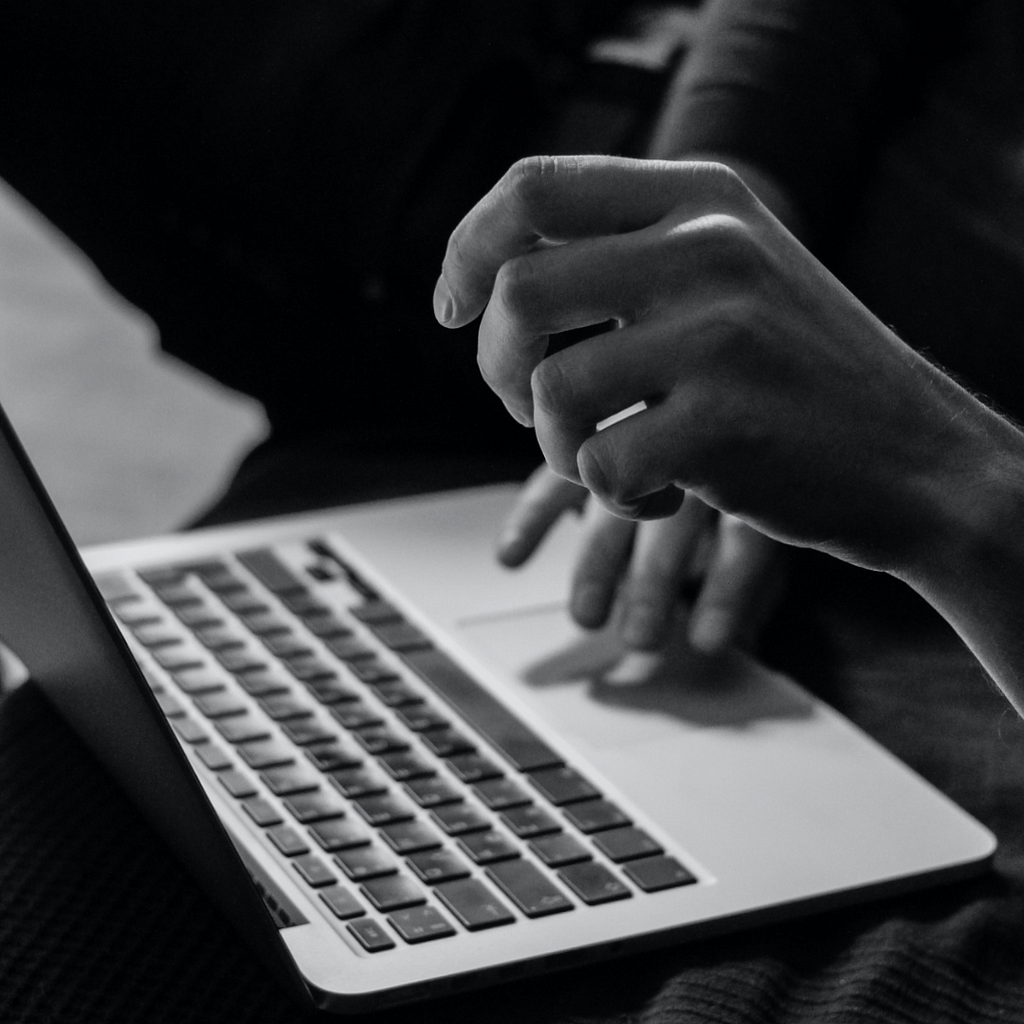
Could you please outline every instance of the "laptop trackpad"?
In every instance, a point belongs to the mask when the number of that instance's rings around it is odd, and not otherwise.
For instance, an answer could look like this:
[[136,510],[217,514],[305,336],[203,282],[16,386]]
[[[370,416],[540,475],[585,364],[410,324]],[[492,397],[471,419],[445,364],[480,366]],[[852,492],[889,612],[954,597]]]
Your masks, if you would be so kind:
[[592,634],[575,625],[560,605],[460,621],[457,632],[469,648],[502,678],[513,691],[557,730],[582,748],[596,751],[633,746],[709,727],[744,731],[768,720],[802,718],[811,712],[811,701],[804,691],[747,657],[734,652],[712,659],[690,650],[681,627],[663,655],[644,655],[625,651],[611,628]]

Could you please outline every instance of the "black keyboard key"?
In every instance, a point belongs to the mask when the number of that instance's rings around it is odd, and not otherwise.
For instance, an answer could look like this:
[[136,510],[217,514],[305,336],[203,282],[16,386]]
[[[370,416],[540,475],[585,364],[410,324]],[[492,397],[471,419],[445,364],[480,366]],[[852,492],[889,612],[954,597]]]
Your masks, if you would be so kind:
[[241,806],[257,825],[265,828],[283,823],[283,819],[276,809],[265,799],[261,797],[253,797],[242,802]]
[[520,857],[520,850],[511,839],[495,830],[485,832],[465,834],[457,840],[459,846],[476,864],[485,865]]
[[507,777],[481,781],[473,786],[473,790],[486,807],[492,810],[499,810],[526,805],[531,802],[530,796],[516,783]]
[[254,697],[266,697],[276,694],[289,692],[294,684],[291,682],[290,678],[277,669],[266,668],[241,674],[236,677],[238,684],[250,695]]
[[696,877],[671,856],[656,856],[630,862],[623,867],[624,873],[641,889],[647,893],[696,883]]
[[372,836],[362,825],[349,819],[335,818],[318,822],[309,827],[308,832],[321,848],[329,852],[334,852],[369,845]]
[[164,583],[150,583],[152,589],[165,604],[172,607],[182,605],[202,603],[205,594],[195,581],[181,577],[176,581],[171,581]]
[[219,594],[236,591],[245,588],[245,583],[225,562],[218,560],[211,560],[206,562],[189,564],[188,570],[198,575],[209,589]]
[[391,850],[403,856],[441,847],[441,839],[437,832],[425,822],[415,820],[382,826],[378,833]]
[[494,864],[487,868],[487,873],[527,917],[535,918],[574,909],[573,904],[543,872],[529,861],[517,859]]
[[186,669],[203,667],[204,659],[202,649],[190,643],[179,642],[149,650],[154,661],[162,668],[173,673],[179,672]]
[[364,882],[361,887],[362,892],[377,911],[387,912],[423,904],[427,901],[421,889],[409,878],[401,874],[389,876]]
[[313,657],[314,651],[308,641],[290,632],[278,632],[261,637],[263,644],[270,653],[282,659],[293,659]]
[[513,834],[520,838],[531,838],[561,831],[561,825],[550,813],[536,805],[532,804],[516,808],[511,808],[501,813],[500,817]]
[[559,806],[577,801],[598,798],[601,794],[596,788],[572,768],[564,766],[531,773],[528,778],[541,794],[554,805]]
[[318,788],[321,781],[320,777],[308,767],[302,765],[294,764],[270,768],[260,773],[260,777],[272,794],[280,796],[312,791]]
[[138,599],[139,592],[127,576],[121,573],[110,573],[95,576],[94,581],[104,600],[109,604]]
[[317,769],[324,772],[361,766],[363,762],[363,755],[335,740],[309,746],[305,751],[306,756]]
[[353,636],[326,637],[324,642],[330,651],[343,661],[348,662],[357,662],[375,657],[375,651]]
[[243,699],[231,693],[224,691],[219,691],[194,696],[193,702],[197,709],[206,717],[212,719],[221,719],[246,714],[248,710],[248,705]]
[[154,692],[154,696],[161,711],[165,717],[170,718],[182,716],[186,714],[186,710],[183,704],[171,694],[166,692]]
[[421,734],[421,741],[430,752],[439,757],[448,757],[463,753],[471,753],[475,751],[475,744],[462,734],[452,729],[440,729]]
[[521,771],[530,771],[561,764],[563,760],[527,726],[445,654],[435,648],[425,650],[404,652],[401,657],[446,701],[458,710],[464,719],[487,739],[514,767]]
[[338,919],[345,920],[365,916],[365,911],[354,895],[342,886],[337,885],[320,890],[318,895]]
[[385,931],[378,922],[370,919],[351,921],[347,926],[349,931],[367,952],[375,953],[395,948],[396,943]]
[[215,721],[215,728],[226,741],[233,744],[243,744],[262,739],[269,738],[270,732],[267,726],[261,721],[250,715],[240,715]]
[[313,719],[293,719],[281,724],[282,732],[295,744],[301,746],[317,743],[330,741],[336,738],[335,733]]
[[351,615],[365,624],[374,624],[398,621],[402,619],[401,613],[393,606],[384,600],[374,599],[350,609]]
[[461,781],[467,783],[472,783],[502,776],[502,772],[491,760],[481,755],[473,753],[468,753],[450,757],[447,762],[452,773]]
[[222,771],[217,777],[221,785],[235,798],[242,799],[254,796],[260,791],[248,776],[235,769]]
[[379,826],[412,819],[414,815],[413,809],[409,803],[397,794],[388,793],[384,795],[363,797],[353,801],[354,806],[368,823],[375,826]]
[[343,817],[348,808],[346,804],[337,793],[329,789],[321,789],[316,791],[291,795],[284,798],[283,803],[290,813],[301,823],[308,823],[330,818]]
[[408,856],[407,861],[408,865],[420,880],[431,885],[460,878],[467,878],[470,874],[470,869],[466,861],[453,851],[445,849],[433,849]]
[[436,729],[449,728],[451,724],[450,719],[424,704],[406,706],[396,711],[396,716],[400,722],[413,732],[425,732]]
[[513,923],[515,919],[511,912],[483,882],[477,879],[467,878],[440,884],[436,889],[437,894],[460,923],[470,931],[474,931]]
[[234,674],[239,674],[270,668],[265,659],[244,648],[232,648],[215,652],[215,656],[217,660],[225,669]]
[[284,721],[310,717],[313,713],[309,705],[288,694],[270,694],[258,700],[259,705],[270,718],[276,721]]
[[615,805],[605,800],[598,799],[572,804],[563,808],[564,815],[579,830],[587,834],[631,824],[630,819]]
[[455,836],[462,835],[467,833],[483,831],[491,828],[491,821],[485,814],[468,803],[464,802],[437,807],[431,811],[431,816],[448,835]]
[[405,942],[415,944],[451,936],[456,934],[454,927],[432,906],[421,906],[397,911],[389,915],[389,921]]
[[528,845],[537,857],[547,866],[553,868],[575,863],[591,860],[592,856],[588,849],[576,838],[566,833],[560,833],[539,837],[530,841]]
[[371,845],[342,850],[335,854],[334,860],[350,880],[362,881],[394,874],[399,870],[392,857],[379,848]]
[[335,615],[330,612],[321,612],[315,614],[311,614],[304,617],[305,626],[316,636],[321,638],[349,636],[353,632]]
[[416,627],[405,621],[396,621],[374,624],[370,624],[371,630],[383,644],[390,649],[400,652],[414,651],[432,647],[432,641]]
[[174,609],[177,618],[189,629],[199,629],[205,627],[222,626],[226,624],[224,618],[217,610],[206,604],[180,606]]
[[365,654],[361,656],[364,660],[356,660],[351,654],[345,659],[348,663],[349,671],[361,682],[369,686],[376,687],[399,679],[398,674],[392,669],[375,658]]
[[305,590],[305,585],[271,550],[263,548],[240,552],[236,555],[239,561],[270,590],[276,594],[283,594]]
[[628,887],[605,866],[595,862],[586,862],[563,867],[558,871],[559,876],[575,893],[581,900],[589,905],[594,905],[629,898],[633,895]]
[[230,625],[228,626],[210,626],[195,631],[195,636],[207,649],[218,652],[241,647],[248,641],[244,633]]
[[175,731],[184,742],[191,744],[200,744],[206,742],[209,737],[202,725],[187,716],[178,716],[169,720]]
[[360,701],[331,705],[330,711],[331,715],[343,727],[349,730],[357,730],[382,725],[384,720],[380,713],[368,705]]
[[329,781],[345,798],[354,799],[383,793],[388,790],[388,783],[385,777],[380,773],[371,769],[363,767],[332,771],[329,776]]
[[302,589],[290,593],[278,595],[280,599],[285,606],[296,615],[303,617],[325,613],[331,611],[319,599],[306,589]]
[[385,706],[394,708],[405,707],[423,703],[423,698],[408,684],[401,680],[388,682],[374,688],[375,695]]
[[414,752],[404,751],[384,753],[378,757],[378,761],[392,779],[399,781],[404,781],[432,776],[436,774],[434,766],[424,758]]
[[663,852],[661,846],[642,830],[632,827],[626,827],[599,832],[593,839],[595,847],[613,862],[619,863],[643,857],[654,856]]
[[220,594],[220,599],[225,606],[237,615],[250,614],[270,611],[264,599],[247,587],[244,587],[233,591]]
[[221,747],[216,744],[210,742],[198,745],[195,749],[197,754],[207,768],[213,771],[221,771],[232,766],[233,762],[231,758]]
[[243,744],[238,747],[238,754],[249,767],[258,770],[293,763],[295,756],[295,751],[291,747],[278,740],[262,740]]
[[185,578],[185,572],[177,565],[159,565],[137,569],[137,575],[155,589],[167,585],[179,582]]
[[157,623],[163,619],[164,609],[156,604],[148,601],[133,601],[114,606],[113,612],[121,622],[130,627],[140,625],[144,623]]
[[327,705],[356,701],[360,698],[358,693],[350,687],[343,684],[338,677],[336,675],[329,677],[324,677],[306,682],[305,686],[309,693],[313,695],[318,702]]
[[286,825],[279,825],[267,830],[267,836],[282,855],[289,857],[301,855],[309,852],[310,847],[303,837]]
[[428,808],[461,801],[463,797],[462,792],[446,779],[435,777],[409,780],[405,785],[406,790],[421,807]]
[[404,736],[390,729],[381,727],[363,728],[353,733],[356,743],[369,754],[380,755],[391,752],[408,750],[409,745]]
[[315,854],[304,854],[296,857],[292,862],[294,868],[308,885],[315,887],[327,886],[336,884],[337,879],[333,871]]
[[288,632],[291,628],[290,624],[278,614],[260,605],[257,609],[242,613],[238,616],[245,626],[253,633],[260,636],[268,636],[274,634]]
[[310,682],[319,679],[329,679],[336,678],[337,674],[331,664],[320,658],[304,654],[285,658],[284,663],[293,676],[303,682]]
[[162,646],[181,642],[182,636],[180,629],[172,625],[160,621],[156,622],[145,622],[132,627],[132,633],[139,642],[148,648],[156,648]]

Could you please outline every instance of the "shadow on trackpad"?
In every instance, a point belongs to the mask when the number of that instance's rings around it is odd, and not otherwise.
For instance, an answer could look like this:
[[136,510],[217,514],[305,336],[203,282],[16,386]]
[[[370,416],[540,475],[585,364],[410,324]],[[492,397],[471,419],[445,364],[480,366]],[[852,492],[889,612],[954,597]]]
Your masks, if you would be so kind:
[[515,693],[560,732],[580,740],[593,749],[635,745],[692,729],[723,728],[743,731],[769,720],[802,718],[812,713],[812,700],[794,684],[746,656],[733,652],[713,659],[690,650],[681,627],[665,652],[656,656],[626,652],[611,629],[589,633],[572,623],[563,607],[549,606],[484,618],[463,620],[457,629],[461,639],[480,658],[509,682]]

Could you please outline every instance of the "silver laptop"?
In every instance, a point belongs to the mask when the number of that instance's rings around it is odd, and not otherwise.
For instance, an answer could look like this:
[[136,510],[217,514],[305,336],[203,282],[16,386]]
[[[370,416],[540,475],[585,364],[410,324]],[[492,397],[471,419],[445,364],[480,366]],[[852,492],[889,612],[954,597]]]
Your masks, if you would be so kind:
[[624,655],[612,634],[584,634],[569,621],[564,608],[577,527],[565,521],[526,569],[503,571],[492,558],[493,532],[515,496],[513,487],[492,487],[75,551],[8,423],[0,414],[0,634],[28,666],[35,680],[271,967],[303,1000],[338,1013],[379,1008],[955,878],[982,870],[995,849],[992,835],[834,711],[789,680],[738,654],[709,662],[678,647],[659,658]]

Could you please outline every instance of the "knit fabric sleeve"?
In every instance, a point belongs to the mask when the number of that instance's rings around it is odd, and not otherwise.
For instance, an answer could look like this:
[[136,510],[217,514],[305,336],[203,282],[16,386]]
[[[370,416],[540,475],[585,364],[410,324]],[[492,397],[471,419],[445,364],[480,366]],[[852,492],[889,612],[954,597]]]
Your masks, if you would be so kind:
[[971,0],[712,0],[703,37],[687,66],[666,115],[672,118],[673,157],[699,153],[740,159],[770,174],[786,189],[810,229],[810,237],[820,239],[836,228],[861,183],[879,146],[913,110],[931,76],[953,45]]

